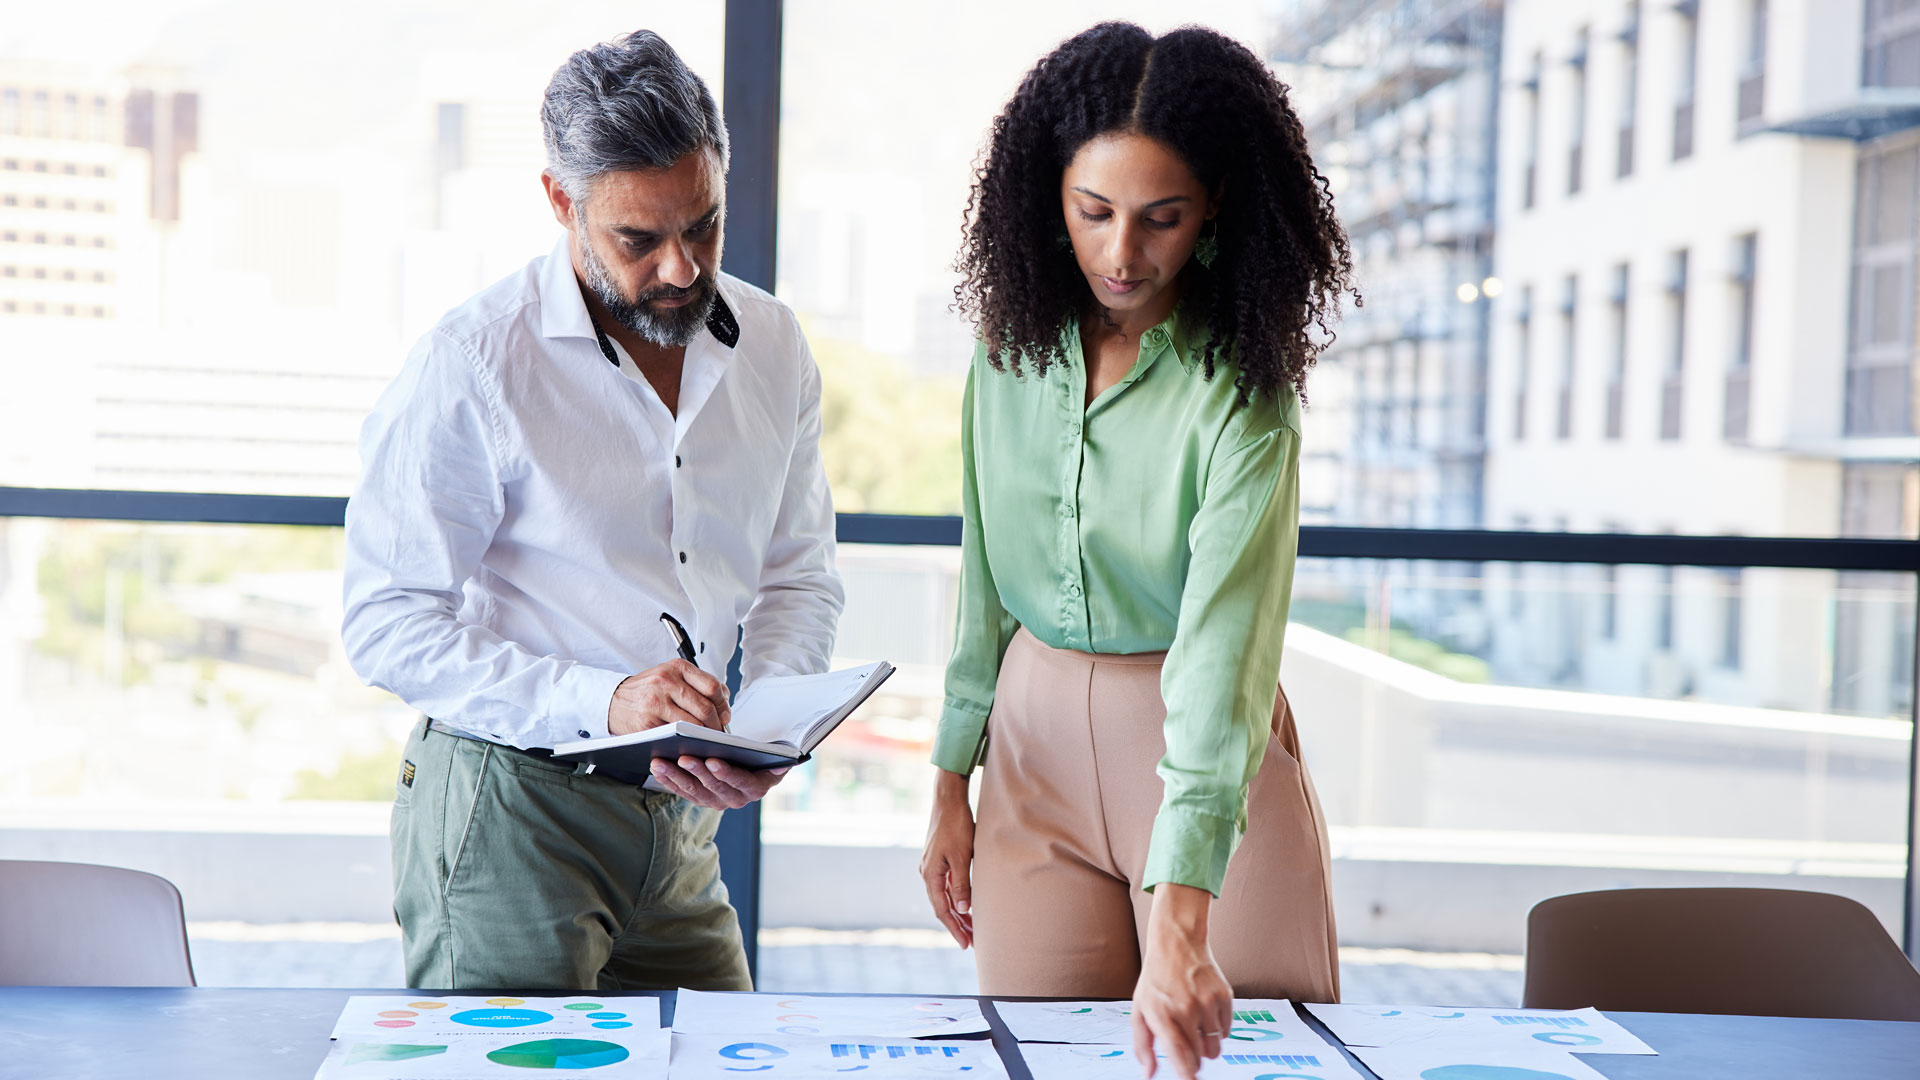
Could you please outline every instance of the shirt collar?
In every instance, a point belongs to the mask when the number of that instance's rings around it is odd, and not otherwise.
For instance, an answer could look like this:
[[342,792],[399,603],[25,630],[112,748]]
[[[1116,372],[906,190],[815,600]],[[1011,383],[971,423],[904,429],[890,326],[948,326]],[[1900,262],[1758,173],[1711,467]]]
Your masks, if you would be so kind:
[[[1196,328],[1192,319],[1182,320],[1184,300],[1165,318],[1142,334],[1138,356],[1134,364],[1121,381],[1121,385],[1129,384],[1143,377],[1164,353],[1171,352],[1182,366],[1191,373],[1198,361],[1195,344],[1189,336]],[[1070,321],[1062,330],[1063,352],[1084,362],[1080,347],[1080,332],[1078,321]]]
[[[597,340],[598,336],[571,262],[570,234],[562,234],[537,277],[541,309],[541,333],[548,338],[576,337]],[[741,332],[738,320],[726,301],[725,287],[717,288],[715,305],[706,322],[704,329],[717,345],[730,352],[737,347]]]

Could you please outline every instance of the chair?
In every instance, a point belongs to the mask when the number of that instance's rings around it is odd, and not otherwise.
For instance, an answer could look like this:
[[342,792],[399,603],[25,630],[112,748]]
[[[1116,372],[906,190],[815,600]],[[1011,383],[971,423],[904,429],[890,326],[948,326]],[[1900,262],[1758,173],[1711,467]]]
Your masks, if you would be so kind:
[[1539,902],[1529,913],[1523,1006],[1531,1008],[1597,1008],[1618,1010],[1920,1021],[1920,974],[1869,910],[1852,899],[1818,892],[1751,888],[1653,888],[1609,890],[1566,895]]
[[0,860],[0,985],[63,986],[195,986],[189,953],[182,902],[178,890],[164,878],[134,870],[78,863]]

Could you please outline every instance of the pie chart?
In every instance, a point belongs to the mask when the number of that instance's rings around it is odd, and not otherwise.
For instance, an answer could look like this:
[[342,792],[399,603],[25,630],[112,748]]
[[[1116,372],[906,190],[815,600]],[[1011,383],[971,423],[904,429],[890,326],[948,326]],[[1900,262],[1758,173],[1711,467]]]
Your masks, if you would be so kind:
[[545,1039],[517,1044],[489,1052],[486,1057],[495,1064],[525,1068],[579,1070],[597,1068],[627,1060],[630,1052],[622,1045],[596,1040],[570,1039]]

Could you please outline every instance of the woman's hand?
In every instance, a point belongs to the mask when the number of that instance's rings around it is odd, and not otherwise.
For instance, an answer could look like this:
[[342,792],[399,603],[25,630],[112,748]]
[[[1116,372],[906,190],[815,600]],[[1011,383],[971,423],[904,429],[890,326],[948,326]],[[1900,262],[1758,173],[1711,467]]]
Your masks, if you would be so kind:
[[973,854],[974,822],[968,798],[969,776],[941,769],[937,778],[934,804],[920,869],[930,902],[937,917],[963,949],[973,944],[973,929],[970,914],[970,867]]
[[1208,914],[1212,897],[1206,890],[1164,882],[1155,888],[1141,975],[1134,993],[1132,1023],[1136,1057],[1148,1079],[1156,1074],[1156,1054],[1165,1054],[1180,1080],[1194,1080],[1203,1058],[1216,1058],[1232,1022],[1232,990],[1211,954],[1207,939]]

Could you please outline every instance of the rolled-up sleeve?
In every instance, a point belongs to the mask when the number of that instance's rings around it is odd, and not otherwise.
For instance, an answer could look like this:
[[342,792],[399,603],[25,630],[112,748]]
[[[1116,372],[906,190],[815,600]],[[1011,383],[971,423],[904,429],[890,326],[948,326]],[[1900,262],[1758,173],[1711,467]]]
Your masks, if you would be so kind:
[[436,330],[421,341],[363,426],[360,441],[364,473],[347,507],[343,636],[348,661],[363,678],[428,714],[524,748],[607,734],[607,713],[614,690],[628,673],[597,668],[559,657],[540,655],[460,617],[464,586],[479,568],[506,511],[494,405],[499,388],[489,383],[460,345]]
[[817,367],[797,325],[793,326],[802,365],[799,410],[795,442],[755,601],[743,623],[742,684],[746,685],[763,676],[809,674],[825,671],[829,666],[839,618],[844,606],[844,587],[835,565],[835,516],[819,445],[821,430],[821,382]]
[[1168,710],[1165,726],[1166,751],[1157,770],[1164,782],[1163,799],[1154,821],[1142,885],[1146,890],[1166,881],[1220,893],[1230,857],[1246,828],[1248,790],[1265,752],[1278,685],[1278,676],[1297,548],[1299,433],[1282,426],[1247,436],[1227,436],[1208,467],[1202,500],[1188,530],[1190,561],[1173,642],[1164,665],[1161,688]]
[[1003,657],[1019,624],[1004,608],[986,554],[981,522],[974,437],[974,379],[985,352],[982,346],[967,380],[962,407],[961,447],[963,462],[963,534],[954,648],[946,671],[944,704],[934,743],[932,763],[950,772],[969,774],[980,761],[987,722]]

